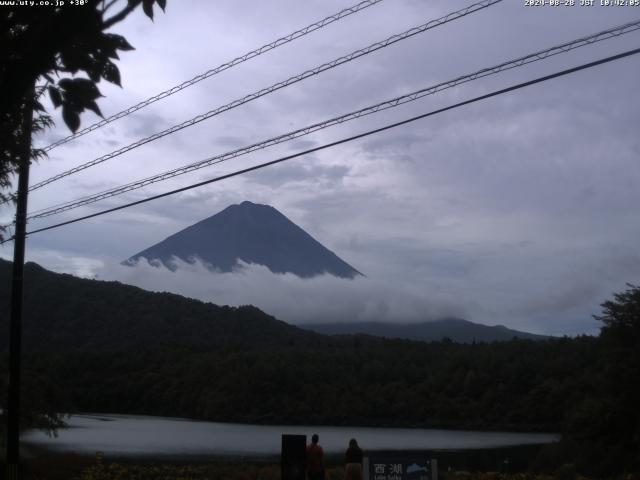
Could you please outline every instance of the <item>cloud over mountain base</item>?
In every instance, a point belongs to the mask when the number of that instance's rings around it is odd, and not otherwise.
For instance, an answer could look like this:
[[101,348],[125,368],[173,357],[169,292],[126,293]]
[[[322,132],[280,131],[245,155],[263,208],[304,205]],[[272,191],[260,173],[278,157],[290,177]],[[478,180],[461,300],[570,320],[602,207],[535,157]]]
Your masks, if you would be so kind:
[[417,286],[362,277],[344,279],[325,274],[307,279],[303,279],[292,274],[274,274],[264,266],[239,262],[238,267],[234,272],[225,273],[211,271],[200,262],[190,263],[174,258],[176,270],[172,271],[163,266],[155,266],[143,259],[134,266],[113,265],[104,267],[98,274],[99,279],[119,281],[153,291],[166,291],[221,305],[230,305],[234,306],[251,304],[280,319],[295,324],[316,322],[367,321],[415,322],[456,316],[465,317],[464,307],[454,305],[451,299],[426,292]]

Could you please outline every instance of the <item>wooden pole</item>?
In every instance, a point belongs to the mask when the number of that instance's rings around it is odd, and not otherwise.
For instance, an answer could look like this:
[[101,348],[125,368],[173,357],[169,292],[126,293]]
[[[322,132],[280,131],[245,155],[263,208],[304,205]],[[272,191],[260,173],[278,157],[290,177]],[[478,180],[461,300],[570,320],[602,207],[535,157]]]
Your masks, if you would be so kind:
[[6,455],[8,480],[18,480],[20,476],[19,466],[20,458],[19,446],[20,420],[21,358],[23,282],[26,230],[26,222],[31,144],[33,105],[35,93],[32,89],[25,100],[22,128],[22,150],[18,174],[18,185],[15,224],[10,326],[9,337],[9,377],[7,411],[7,451]]

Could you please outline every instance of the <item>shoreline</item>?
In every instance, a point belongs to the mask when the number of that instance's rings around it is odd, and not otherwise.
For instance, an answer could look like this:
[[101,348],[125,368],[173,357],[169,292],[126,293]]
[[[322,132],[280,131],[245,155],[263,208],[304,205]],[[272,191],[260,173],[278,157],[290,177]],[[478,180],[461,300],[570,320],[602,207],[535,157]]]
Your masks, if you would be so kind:
[[209,423],[215,424],[245,426],[295,428],[299,427],[320,428],[346,428],[379,430],[384,429],[428,430],[437,431],[444,431],[488,433],[499,433],[514,434],[523,433],[527,434],[554,435],[559,436],[560,434],[550,429],[542,428],[538,425],[517,425],[509,424],[486,426],[453,426],[446,424],[366,424],[337,423],[329,425],[325,424],[276,422],[261,422],[257,419],[247,422],[235,420],[213,420],[204,418],[169,416],[139,413],[101,412],[80,412],[76,413],[65,413],[65,418],[73,417],[88,418],[105,421],[114,421],[107,418],[102,419],[99,417],[116,417],[126,419],[162,419],[174,421]]

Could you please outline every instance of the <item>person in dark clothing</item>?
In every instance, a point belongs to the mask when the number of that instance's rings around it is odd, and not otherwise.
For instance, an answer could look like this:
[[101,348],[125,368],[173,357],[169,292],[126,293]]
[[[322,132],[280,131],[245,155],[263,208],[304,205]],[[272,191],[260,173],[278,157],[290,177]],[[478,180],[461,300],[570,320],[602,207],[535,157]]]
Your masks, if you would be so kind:
[[324,480],[325,476],[325,472],[323,462],[323,457],[324,453],[322,447],[318,444],[319,440],[319,436],[317,434],[313,434],[311,444],[308,445],[306,449],[307,475],[307,480]]
[[345,480],[362,480],[363,476],[362,466],[363,462],[363,452],[358,445],[356,439],[350,439],[349,446],[345,454]]

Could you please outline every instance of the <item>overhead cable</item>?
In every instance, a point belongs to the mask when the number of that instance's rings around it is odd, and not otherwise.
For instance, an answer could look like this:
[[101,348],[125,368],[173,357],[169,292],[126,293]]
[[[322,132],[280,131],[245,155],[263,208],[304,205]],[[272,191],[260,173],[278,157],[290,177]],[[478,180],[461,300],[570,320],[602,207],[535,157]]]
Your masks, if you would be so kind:
[[[312,153],[362,138],[438,114],[493,97],[573,73],[640,53],[640,47],[625,52],[558,72],[521,83],[439,109],[359,134],[270,161],[180,188],[140,200],[63,222],[30,231],[27,235],[43,232],[103,215],[152,201],[230,178],[241,175]],[[0,243],[5,243],[14,239],[10,238]]]
[[31,186],[29,191],[35,190],[63,178],[104,162],[146,144],[196,124],[217,115],[296,83],[308,78],[396,43],[486,8],[504,0],[485,0],[448,14],[444,16],[385,39],[324,64],[245,96],[232,102],[195,117],[107,154],[37,183]]
[[345,114],[240,148],[168,171],[94,194],[35,211],[28,216],[28,220],[42,218],[54,215],[134,190],[187,173],[216,164],[309,134],[313,132],[398,106],[467,82],[542,60],[558,54],[567,52],[586,45],[612,38],[640,29],[640,19],[635,21],[618,26],[584,37],[533,53],[444,82],[403,95]]
[[384,0],[365,0],[355,5],[342,10],[321,20],[271,42],[220,65],[164,91],[157,94],[141,102],[93,124],[53,143],[42,149],[46,152],[97,129],[135,112],[149,105],[174,94],[199,82],[231,68],[253,58],[282,46],[328,25],[383,1]]

